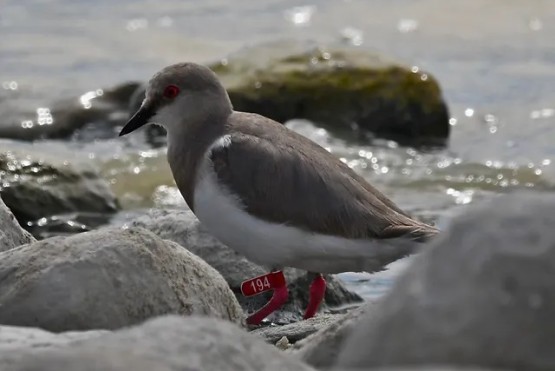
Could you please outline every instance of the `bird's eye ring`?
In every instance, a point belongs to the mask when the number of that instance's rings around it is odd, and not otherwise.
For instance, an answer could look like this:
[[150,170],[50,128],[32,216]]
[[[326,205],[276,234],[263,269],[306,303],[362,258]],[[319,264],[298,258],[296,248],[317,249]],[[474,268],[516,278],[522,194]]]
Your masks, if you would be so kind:
[[177,86],[173,85],[168,85],[164,90],[164,94],[163,92],[164,97],[171,99],[175,98],[178,94],[179,94],[180,90]]

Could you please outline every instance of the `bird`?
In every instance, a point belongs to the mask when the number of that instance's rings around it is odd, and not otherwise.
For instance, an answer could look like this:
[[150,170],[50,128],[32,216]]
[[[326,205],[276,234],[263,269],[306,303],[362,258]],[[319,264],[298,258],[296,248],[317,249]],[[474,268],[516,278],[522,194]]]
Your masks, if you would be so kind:
[[247,323],[256,325],[284,304],[288,298],[287,286],[281,272],[286,267],[302,269],[314,276],[309,291],[309,302],[303,318],[313,317],[324,297],[326,282],[323,275],[345,272],[372,272],[382,270],[389,263],[417,252],[422,245],[440,232],[436,227],[416,220],[334,155],[308,138],[267,117],[254,113],[235,111],[227,91],[211,69],[198,63],[184,62],[167,66],[156,72],[148,82],[142,104],[121,129],[119,136],[128,134],[147,124],[158,124],[167,131],[167,160],[178,189],[190,209],[213,236],[251,261],[270,268],[277,285],[269,302],[247,318]]

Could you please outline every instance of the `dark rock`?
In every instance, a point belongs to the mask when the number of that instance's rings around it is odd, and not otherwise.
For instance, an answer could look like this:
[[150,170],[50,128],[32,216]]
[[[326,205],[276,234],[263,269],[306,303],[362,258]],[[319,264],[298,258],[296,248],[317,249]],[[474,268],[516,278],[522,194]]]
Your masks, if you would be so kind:
[[106,228],[67,237],[54,237],[0,253],[0,320],[3,325],[34,326],[56,332],[72,330],[113,329],[134,324],[155,316],[171,313],[187,315],[202,314],[237,322],[242,320],[243,314],[233,294],[220,274],[195,255],[173,242],[163,240],[144,229],[136,228],[125,230],[114,228]]
[[0,352],[0,369],[7,371],[52,371],[66,369],[81,371],[98,371],[102,370],[119,371],[129,370],[192,371],[276,371],[280,370],[307,371],[314,369],[293,358],[290,358],[262,340],[247,333],[231,323],[221,320],[195,316],[184,318],[173,316],[166,316],[145,322],[139,326],[121,330],[92,339],[73,342],[62,348],[53,348],[45,350]]
[[[134,82],[122,84],[111,89],[86,92],[82,96],[55,102],[50,109],[43,108],[41,112],[31,113],[21,117],[13,118],[11,122],[3,122],[0,126],[0,137],[24,140],[31,140],[51,138],[68,138],[81,129],[87,128],[76,137],[84,139],[91,139],[101,137],[114,137],[116,127],[124,124],[128,117],[129,99],[139,84]],[[22,122],[27,122],[23,126]]]
[[[244,49],[210,66],[220,77],[236,110],[258,113],[280,122],[297,118],[308,119],[338,132],[350,132],[354,130],[367,137],[368,132],[377,137],[396,140],[401,144],[444,146],[450,134],[449,113],[438,83],[432,75],[423,71],[412,72],[410,68],[384,56],[352,47],[340,46],[327,47],[310,45],[306,43],[285,41],[265,44]],[[130,104],[132,112],[136,111],[144,98],[144,86],[139,88]]]
[[338,318],[332,323],[316,332],[312,335],[296,343],[290,350],[296,357],[317,368],[329,368],[335,364],[339,353],[345,340],[350,336],[358,321],[363,314],[371,315],[375,311],[376,303],[370,302],[360,307],[352,310]]
[[15,217],[3,202],[0,196],[0,252],[12,249],[12,248],[35,241],[35,239],[26,231],[21,228]]
[[[243,297],[240,291],[240,284],[245,280],[268,272],[269,268],[260,266],[247,260],[246,258],[220,242],[208,233],[190,210],[167,210],[153,209],[147,214],[133,221],[129,225],[146,228],[161,237],[178,243],[199,256],[222,274],[237,297],[244,310],[249,312],[260,307],[269,300],[271,293],[264,294],[248,298]],[[285,306],[273,316],[269,317],[269,320],[278,323],[287,323],[300,320],[308,301],[308,289],[311,281],[305,271],[289,268],[285,272],[289,290],[289,300]],[[326,293],[324,306],[340,306],[351,303],[361,302],[362,300],[358,295],[347,290],[336,276],[328,275],[326,278],[328,285]]]
[[349,339],[345,343],[337,365],[342,368],[356,367],[417,366],[436,364],[529,370],[555,370],[555,354],[552,349],[555,338],[555,232],[555,196],[543,193],[533,195],[513,193],[476,206],[455,219],[448,229],[421,255],[416,257],[413,263],[397,281],[392,290],[372,313],[364,316]]
[[0,193],[5,203],[11,210],[21,225],[29,229],[33,232],[40,231],[41,223],[33,223],[42,218],[47,218],[55,215],[73,213],[82,213],[95,215],[102,220],[98,223],[106,222],[106,217],[100,217],[112,214],[120,207],[107,181],[101,179],[95,169],[84,163],[77,164],[67,159],[41,153],[28,154],[21,150],[15,150],[7,146],[3,146],[0,156],[0,173],[2,181],[0,185]]

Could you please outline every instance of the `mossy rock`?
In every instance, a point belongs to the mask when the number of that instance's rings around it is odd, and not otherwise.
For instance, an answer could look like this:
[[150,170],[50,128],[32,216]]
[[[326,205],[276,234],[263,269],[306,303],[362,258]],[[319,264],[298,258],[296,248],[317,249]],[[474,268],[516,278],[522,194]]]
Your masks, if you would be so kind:
[[109,185],[104,179],[100,178],[96,170],[85,164],[78,164],[73,160],[71,165],[66,158],[60,158],[56,156],[37,153],[30,154],[22,149],[10,149],[9,143],[2,143],[2,150],[0,154],[0,195],[20,223],[38,237],[49,227],[45,223],[57,223],[48,218],[73,213],[71,219],[63,218],[58,228],[62,228],[61,232],[75,232],[89,229],[84,224],[71,222],[73,220],[86,218],[90,221],[96,220],[99,225],[105,222],[113,213],[119,209],[119,204]]
[[316,46],[298,42],[277,42],[248,48],[210,66],[218,74],[227,90],[236,110],[259,113],[281,122],[296,118],[305,118],[336,130],[354,129],[372,133],[378,137],[397,140],[400,144],[426,144],[443,145],[449,136],[448,110],[436,78],[422,71],[413,72],[411,68],[372,52],[345,46],[328,47]]

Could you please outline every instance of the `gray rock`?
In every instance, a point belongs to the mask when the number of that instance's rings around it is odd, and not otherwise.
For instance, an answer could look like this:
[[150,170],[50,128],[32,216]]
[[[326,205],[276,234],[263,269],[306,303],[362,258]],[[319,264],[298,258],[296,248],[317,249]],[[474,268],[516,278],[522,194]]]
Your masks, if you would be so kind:
[[284,337],[286,337],[289,344],[293,344],[326,327],[337,321],[338,319],[344,316],[340,314],[323,314],[312,318],[280,326],[271,326],[261,327],[253,330],[251,333],[261,337],[268,342],[274,344]]
[[8,352],[28,349],[35,350],[50,348],[60,348],[72,342],[79,340],[91,339],[97,337],[110,333],[108,330],[72,331],[65,332],[57,334],[37,328],[13,326],[0,326],[0,354]]
[[67,159],[39,152],[29,154],[26,147],[11,146],[4,141],[0,153],[0,174],[2,174],[2,184],[0,184],[0,193],[5,203],[11,210],[21,225],[36,225],[32,222],[55,215],[70,213],[84,213],[110,215],[120,207],[109,185],[105,180],[100,178],[96,170],[85,163],[70,163]]
[[514,193],[474,207],[454,220],[452,224],[422,255],[418,256],[375,311],[361,320],[350,338],[346,341],[337,365],[343,367],[413,366],[435,364],[533,370],[555,370],[555,354],[552,346],[555,342],[555,232],[555,196],[547,193],[531,194]]
[[[245,280],[268,272],[270,268],[260,266],[249,261],[243,256],[223,244],[209,234],[190,210],[170,210],[152,209],[147,214],[132,221],[129,225],[146,228],[161,237],[178,243],[202,258],[210,265],[220,272],[236,295],[239,302],[245,311],[249,312],[261,306],[269,300],[271,293],[264,294],[249,298],[242,297],[240,290],[240,284]],[[289,290],[289,301],[282,309],[269,318],[270,321],[278,323],[288,323],[300,320],[308,301],[308,290],[310,283],[310,279],[305,272],[296,269],[286,268],[285,273]],[[328,284],[323,308],[361,302],[362,300],[358,295],[347,290],[336,276],[328,275],[326,279]]]
[[211,318],[193,316],[185,318],[174,316],[166,316],[148,321],[142,325],[122,330],[93,339],[73,342],[62,349],[49,349],[40,351],[0,352],[0,369],[7,371],[22,371],[71,369],[80,371],[121,370],[226,371],[238,370],[251,371],[276,371],[280,370],[307,371],[313,369],[299,361],[288,357],[276,349],[228,322]]
[[35,239],[26,231],[21,228],[15,217],[3,202],[0,196],[0,252],[8,250],[21,245],[35,241]]
[[376,306],[376,302],[369,302],[360,307],[352,310],[338,318],[332,323],[316,332],[312,335],[296,343],[289,351],[305,362],[317,368],[328,368],[333,366],[336,362],[339,353],[345,340],[350,336],[358,321],[363,314],[371,315],[375,310]]
[[221,275],[202,260],[174,242],[166,241],[143,229],[135,228],[124,230],[116,228],[106,228],[67,237],[54,237],[0,253],[0,320],[1,324],[38,327],[55,332],[72,330],[113,329],[134,324],[155,316],[171,313],[187,315],[202,314],[237,322],[242,320],[242,311],[229,287]]

